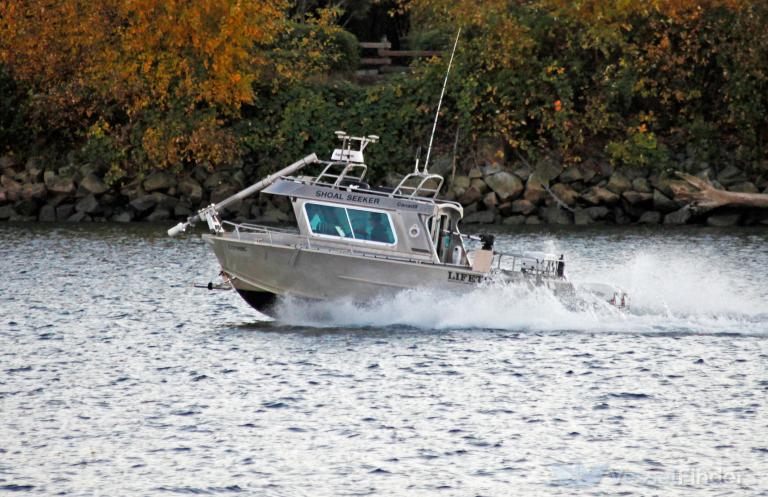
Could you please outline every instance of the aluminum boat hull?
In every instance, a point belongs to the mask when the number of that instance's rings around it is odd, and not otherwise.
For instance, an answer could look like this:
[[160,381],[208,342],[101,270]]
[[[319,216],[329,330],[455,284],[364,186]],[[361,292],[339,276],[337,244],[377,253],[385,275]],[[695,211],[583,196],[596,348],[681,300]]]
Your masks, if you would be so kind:
[[[264,314],[273,315],[277,298],[285,295],[312,300],[350,299],[357,302],[364,302],[410,289],[429,288],[460,292],[469,291],[488,279],[491,274],[473,271],[467,267],[367,255],[321,247],[312,248],[270,244],[251,240],[240,240],[226,236],[204,235],[204,239],[210,244],[224,272],[230,279],[230,283],[249,304]],[[564,280],[548,280],[536,282],[547,286],[557,293],[572,291],[572,285]],[[516,280],[515,273],[500,272],[495,275],[507,280]]]

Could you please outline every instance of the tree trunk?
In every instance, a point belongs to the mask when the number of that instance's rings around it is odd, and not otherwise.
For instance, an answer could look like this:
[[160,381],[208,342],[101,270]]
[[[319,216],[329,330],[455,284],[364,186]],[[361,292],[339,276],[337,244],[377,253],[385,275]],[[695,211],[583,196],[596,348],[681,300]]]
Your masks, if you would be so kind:
[[700,211],[707,211],[723,206],[748,208],[768,208],[768,193],[750,193],[732,192],[715,188],[711,183],[695,176],[677,171],[678,176],[695,189],[691,191],[682,185],[670,185],[677,199],[690,202],[692,207]]

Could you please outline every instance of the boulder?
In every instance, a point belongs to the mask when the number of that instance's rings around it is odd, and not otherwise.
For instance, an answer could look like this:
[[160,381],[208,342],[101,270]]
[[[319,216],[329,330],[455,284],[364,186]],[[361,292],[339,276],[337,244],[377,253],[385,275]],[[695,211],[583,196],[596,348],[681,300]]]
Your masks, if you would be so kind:
[[13,169],[18,165],[18,161],[16,159],[13,155],[4,155],[0,157],[0,170],[9,169]]
[[52,222],[56,221],[56,208],[50,204],[45,204],[40,210],[38,216],[38,221],[43,222]]
[[463,218],[463,223],[470,224],[490,224],[494,222],[495,216],[495,212],[492,210],[485,210],[472,213]]
[[167,208],[172,209],[179,203],[178,199],[169,195],[164,194],[158,191],[156,191],[150,194],[155,200],[158,206]]
[[598,186],[594,186],[583,195],[582,198],[589,203],[593,205],[612,205],[618,202],[620,196],[605,188]]
[[491,209],[495,208],[498,203],[498,199],[495,193],[493,192],[488,192],[483,198],[483,203],[487,208]]
[[22,187],[21,194],[21,198],[28,200],[41,200],[45,198],[47,194],[47,191],[43,183],[33,183],[31,184],[27,184]]
[[539,211],[540,216],[549,224],[568,225],[573,223],[572,214],[556,205],[552,205],[541,209]]
[[630,223],[631,221],[630,217],[627,214],[621,207],[617,205],[613,209],[614,222],[619,225],[625,225]]
[[524,188],[522,181],[518,177],[511,173],[504,171],[486,177],[485,182],[498,196],[500,200],[505,201],[509,199],[514,199],[522,193]]
[[468,176],[470,180],[480,178],[482,178],[484,175],[480,168],[476,167],[474,167],[469,171]]
[[661,221],[661,213],[656,211],[647,211],[640,216],[638,223],[643,224],[659,224]]
[[150,192],[158,190],[166,190],[176,186],[176,180],[172,175],[164,171],[157,171],[152,173],[144,180],[142,184],[145,191]]
[[524,182],[528,180],[532,173],[531,168],[527,166],[522,166],[514,171],[514,174],[518,177]]
[[528,225],[539,225],[541,224],[541,220],[535,215],[531,215],[531,216],[526,217],[525,224]]
[[227,176],[222,172],[216,172],[208,177],[205,181],[203,185],[206,190],[210,191],[223,184],[227,182]]
[[643,193],[652,193],[652,188],[649,182],[646,178],[641,177],[635,178],[632,182],[632,190]]
[[732,165],[730,165],[725,168],[718,174],[717,179],[721,184],[726,186],[737,183],[748,181],[742,170]]
[[472,179],[470,184],[470,188],[474,187],[475,188],[483,194],[484,194],[488,191],[488,187],[486,183],[483,179]]
[[49,192],[58,194],[71,195],[76,191],[75,183],[71,177],[64,177],[52,175],[46,175],[48,176],[45,180],[45,185]]
[[503,225],[514,226],[525,224],[526,218],[525,216],[521,215],[515,215],[517,216],[512,216],[505,218],[502,222]]
[[564,203],[569,206],[574,206],[579,197],[579,193],[574,190],[573,188],[568,185],[561,183],[559,183],[554,185],[551,189],[553,194]]
[[70,204],[63,204],[56,207],[56,219],[60,221],[67,220],[74,212],[74,205]]
[[456,176],[454,179],[452,187],[455,189],[460,188],[464,189],[465,190],[470,187],[470,183],[471,181],[469,177],[465,176]]
[[734,226],[738,225],[741,218],[741,214],[737,213],[732,214],[728,214],[712,215],[708,217],[706,221],[707,225],[715,227],[727,227]]
[[591,217],[592,220],[601,220],[605,218],[610,212],[608,208],[604,206],[596,206],[594,207],[589,207],[583,210]]
[[524,196],[524,199],[535,205],[541,204],[549,195],[546,191],[542,183],[534,173],[527,179]]
[[617,172],[612,174],[606,188],[614,193],[619,194],[631,189],[632,185],[631,181],[622,173]]
[[213,190],[210,197],[210,202],[216,204],[235,194],[238,190],[231,185],[223,184]]
[[86,220],[87,216],[88,215],[83,212],[76,211],[70,216],[65,220],[68,222],[81,222]]
[[[191,216],[194,212],[191,207],[186,204],[179,204],[173,208],[173,213],[174,217],[179,218],[187,218]],[[248,212],[250,212],[252,206],[248,206]]]
[[158,206],[146,219],[151,222],[164,221],[170,219],[171,215],[169,208],[161,206]]
[[3,175],[0,178],[0,184],[5,190],[9,198],[16,198],[20,193],[22,189],[22,184],[9,177],[11,176]]
[[126,223],[130,222],[133,218],[133,213],[129,210],[125,210],[127,211],[122,211],[112,216],[111,220],[115,222]]
[[588,225],[593,223],[594,221],[587,211],[584,209],[576,209],[574,213],[574,223],[577,225]]
[[653,202],[653,196],[651,193],[647,193],[632,191],[626,191],[622,193],[622,197],[632,206],[649,205]]
[[759,193],[759,189],[752,182],[746,181],[747,182],[742,182],[730,185],[728,188],[729,191],[745,193]]
[[2,205],[4,206],[0,206],[0,220],[7,220],[11,218],[16,216],[16,213],[11,205]]
[[691,209],[687,206],[685,206],[676,211],[672,212],[668,214],[664,217],[664,224],[671,225],[682,225],[687,223],[691,219],[692,215]]
[[564,183],[570,183],[578,181],[583,181],[584,177],[580,169],[575,166],[569,167],[559,175],[559,180]]
[[482,193],[477,189],[473,187],[469,187],[463,194],[458,197],[458,201],[463,205],[468,205],[473,203],[477,201],[482,197]]
[[100,206],[94,195],[91,194],[84,197],[77,202],[75,206],[75,210],[82,213],[91,214],[100,211]]
[[106,192],[109,189],[95,174],[91,173],[83,177],[80,183],[80,188],[84,190],[88,194],[100,195]]
[[532,213],[536,210],[536,206],[528,200],[524,199],[519,199],[512,202],[512,212],[524,215],[528,215]]
[[196,205],[201,201],[203,193],[202,186],[194,179],[190,177],[182,178],[178,185],[178,191],[192,203]]
[[292,216],[280,210],[274,206],[270,205],[265,210],[262,215],[258,219],[258,221],[264,223],[270,223],[274,224],[285,223],[292,221]]
[[653,203],[654,209],[662,212],[663,213],[668,213],[673,211],[679,208],[676,202],[675,202],[658,190],[654,190],[653,195]]
[[157,204],[157,201],[153,195],[144,195],[142,196],[130,201],[129,206],[133,208],[136,213],[140,215],[145,214],[152,210]]
[[513,207],[513,202],[506,202],[499,204],[496,208],[499,213],[503,216],[506,217],[511,215],[514,214]]

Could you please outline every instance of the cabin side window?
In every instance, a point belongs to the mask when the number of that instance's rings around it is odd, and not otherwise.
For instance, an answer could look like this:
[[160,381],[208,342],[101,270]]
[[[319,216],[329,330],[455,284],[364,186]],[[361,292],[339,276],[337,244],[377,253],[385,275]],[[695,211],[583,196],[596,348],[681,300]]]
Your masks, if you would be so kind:
[[314,235],[320,235],[354,239],[358,241],[364,241],[392,245],[396,243],[396,238],[390,217],[387,213],[362,209],[348,208],[307,202],[304,206],[309,226]]
[[305,209],[310,227],[314,234],[333,236],[348,238],[352,238],[352,231],[344,208],[336,207],[325,205],[306,203]]

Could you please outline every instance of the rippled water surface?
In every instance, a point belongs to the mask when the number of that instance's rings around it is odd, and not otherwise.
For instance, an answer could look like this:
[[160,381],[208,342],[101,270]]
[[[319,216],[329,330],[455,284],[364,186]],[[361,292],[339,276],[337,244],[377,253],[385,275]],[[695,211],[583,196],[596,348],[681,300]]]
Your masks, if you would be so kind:
[[632,309],[626,314],[602,307],[568,308],[544,293],[490,287],[459,297],[437,291],[408,292],[361,308],[345,301],[319,306],[284,300],[277,321],[265,320],[232,293],[194,289],[191,283],[206,283],[217,274],[216,260],[197,236],[168,240],[164,226],[2,226],[0,232],[0,412],[0,492],[46,495],[157,495],[194,494],[316,496],[357,495],[543,495],[768,496],[768,230],[739,231],[616,229],[553,232],[547,230],[499,233],[497,247],[566,252],[571,279],[619,283],[632,294]]

